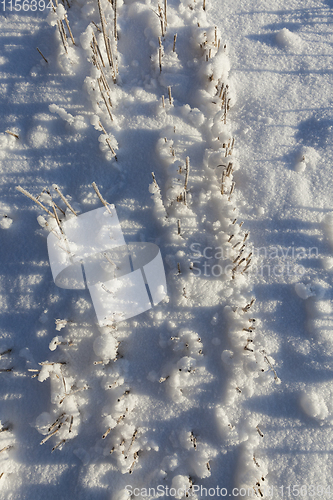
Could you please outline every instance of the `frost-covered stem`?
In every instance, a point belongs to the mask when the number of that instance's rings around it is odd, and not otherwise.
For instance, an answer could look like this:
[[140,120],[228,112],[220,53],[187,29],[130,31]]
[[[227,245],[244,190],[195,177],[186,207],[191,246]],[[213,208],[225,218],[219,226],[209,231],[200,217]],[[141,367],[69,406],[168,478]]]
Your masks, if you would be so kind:
[[176,42],[177,38],[177,34],[175,34],[174,37],[173,48],[173,52],[175,52]]
[[69,431],[67,432],[71,433],[72,431],[72,429],[74,417],[72,414],[70,422]]
[[108,38],[106,32],[104,15],[102,9],[101,3],[100,0],[98,0],[98,5],[101,22],[102,29],[105,45],[106,51],[108,58],[110,67],[112,65],[111,59],[109,51]]
[[168,86],[168,90],[169,100],[170,105],[172,105],[172,97],[171,90],[171,86]]
[[77,216],[77,214],[65,197],[62,193],[59,188],[56,184],[53,184],[53,188],[58,194],[62,200],[66,205],[72,212],[73,214]]
[[162,72],[162,49],[163,48],[159,47],[159,64],[160,72]]
[[159,15],[161,26],[161,33],[163,38],[165,35],[164,25],[163,18],[163,14],[162,9],[160,5],[158,5]]
[[231,196],[234,190],[235,186],[235,182],[232,182],[232,184],[228,200],[229,201],[231,200]]
[[95,182],[93,182],[92,185],[97,195],[101,202],[106,208],[110,214],[112,213],[110,208],[109,208],[108,204],[104,198],[102,196]]
[[165,107],[165,99],[163,94],[162,96],[162,105],[164,109]]
[[111,121],[113,121],[113,117],[107,101],[103,91],[101,91],[101,94],[103,99],[108,112],[110,117]]
[[53,452],[64,443],[66,442],[66,439],[61,440],[57,445],[56,445],[52,448],[51,453]]
[[[54,201],[52,198],[52,197],[49,190],[46,188],[44,189],[43,189],[42,193],[46,192],[50,197],[50,200],[51,198],[53,204],[59,211],[60,212],[64,215],[65,215],[65,211],[60,208]],[[40,196],[40,195],[37,198],[37,200]]]
[[164,0],[164,12],[165,26],[165,30],[167,26],[167,0]]
[[105,76],[102,68],[96,58],[95,57],[95,61],[97,69],[100,71],[102,80],[105,88],[109,93],[110,89],[110,88]]
[[44,438],[40,443],[40,445],[42,445],[46,442],[61,429],[62,423],[60,423],[57,429],[49,434],[49,435]]
[[224,169],[222,173],[221,189],[221,195],[225,194],[224,193],[224,185],[226,173]]
[[110,139],[108,138],[106,138],[106,143],[108,144],[109,148],[114,156],[116,161],[117,161],[117,156],[115,151],[111,144]]
[[114,34],[115,40],[117,43],[117,0],[115,0],[113,1],[114,15]]
[[58,19],[57,24],[61,39],[63,43],[64,48],[66,53],[68,53],[66,41],[66,36],[64,32],[63,24],[62,24]]
[[99,55],[101,62],[103,66],[104,68],[105,66],[105,64],[101,53],[100,50],[97,40],[94,33],[93,34],[93,45],[95,48],[95,53]]
[[70,36],[72,41],[73,45],[76,45],[75,42],[71,29],[69,23],[67,16],[66,14],[65,17],[65,22]]
[[52,217],[55,218],[55,216],[40,202],[32,195],[27,191],[20,186],[17,186],[16,189],[23,194],[29,198],[33,201],[38,205]]
[[189,157],[186,157],[186,166],[185,181],[184,186],[185,192],[187,189],[189,175],[190,167]]
[[61,233],[64,234],[62,229],[60,221],[56,212],[56,209],[54,203],[52,207],[53,209],[54,215],[58,226]]
[[45,61],[47,64],[48,62],[48,61],[38,47],[36,47],[37,50],[42,57]]
[[111,43],[109,38],[108,37],[109,54],[110,52],[111,61],[113,72],[113,80],[115,84],[116,82],[116,75],[118,71],[116,66],[115,66],[113,54],[112,49]]

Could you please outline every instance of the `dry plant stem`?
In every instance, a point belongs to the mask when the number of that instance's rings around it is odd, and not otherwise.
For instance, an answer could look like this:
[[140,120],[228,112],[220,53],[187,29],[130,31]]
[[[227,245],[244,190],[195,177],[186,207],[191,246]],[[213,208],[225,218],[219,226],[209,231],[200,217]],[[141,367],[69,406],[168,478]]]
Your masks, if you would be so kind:
[[93,34],[93,42],[96,52],[99,56],[102,64],[103,66],[104,68],[105,66],[105,64],[101,53],[100,50],[97,40],[94,33]]
[[205,12],[206,8],[206,0],[203,0],[203,9]]
[[[52,198],[52,197],[48,189],[44,189],[43,192],[43,193],[46,192],[50,197],[52,201],[52,202],[56,209],[64,215],[65,215],[65,211],[58,206],[54,201]],[[38,195],[37,200],[39,197]]]
[[96,28],[99,32],[103,32],[102,31],[94,21],[91,21],[91,22]]
[[171,86],[168,86],[168,90],[169,100],[170,105],[172,105],[172,97],[171,90]]
[[94,183],[93,181],[92,186],[101,202],[106,208],[110,214],[112,214],[111,210],[106,201],[102,196],[95,182]]
[[70,204],[66,199],[62,193],[57,185],[53,185],[54,190],[56,191],[62,200],[71,211],[73,214],[77,216],[77,214]]
[[162,9],[160,5],[158,5],[158,9],[159,13],[158,15],[160,19],[161,27],[161,32],[163,38],[165,35],[164,25],[163,18],[163,13]]
[[19,135],[15,133],[8,130],[6,130],[5,133],[6,133],[13,136],[18,139],[19,139]]
[[62,424],[60,424],[56,430],[52,432],[47,436],[40,442],[40,445],[42,445],[46,442],[54,435],[60,430]]
[[108,37],[109,54],[110,52],[111,63],[113,71],[113,80],[115,84],[116,82],[116,75],[118,71],[115,64],[113,55],[111,43],[109,38]]
[[65,440],[67,439],[64,439],[61,441],[56,445],[52,448],[51,453],[53,452],[60,446],[67,441]]
[[175,34],[174,37],[173,48],[173,52],[175,52],[176,42],[177,38],[177,34]]
[[106,142],[109,148],[114,156],[116,161],[117,161],[117,156],[115,151],[111,144],[110,139],[108,138],[106,138]]
[[154,172],[151,172],[151,173],[155,187],[158,189],[159,189],[159,187],[156,180]]
[[63,413],[55,420],[55,421],[50,427],[48,430],[48,432],[52,432],[54,428],[58,425],[60,420],[67,414]]
[[75,44],[76,46],[75,41],[71,30],[67,16],[66,14],[65,17],[65,21],[70,37],[74,46]]
[[111,427],[110,426],[104,434],[103,433],[102,439],[105,439],[111,431]]
[[164,0],[164,13],[165,25],[165,29],[166,31],[167,23],[167,0]]
[[61,233],[62,234],[64,234],[62,229],[60,221],[56,212],[55,206],[54,205],[52,206],[55,218],[58,226]]
[[8,445],[6,446],[0,450],[0,454],[1,453],[10,449],[14,446],[11,445]]
[[72,429],[74,417],[73,414],[71,417],[69,431],[67,432],[71,433],[72,431]]
[[190,167],[189,157],[186,157],[186,166],[185,181],[184,186],[185,192],[187,189],[189,175]]
[[61,24],[59,20],[57,20],[57,24],[61,39],[66,53],[68,54],[68,52],[66,40],[66,34],[65,36],[64,29],[62,23]]
[[113,0],[114,16],[114,33],[115,41],[117,41],[117,0]]
[[23,194],[29,198],[46,211],[51,217],[55,218],[54,214],[53,214],[40,202],[33,196],[27,191],[20,186],[17,186],[16,189]]
[[159,64],[160,72],[162,72],[162,49],[163,48],[159,47]]
[[110,92],[110,88],[106,79],[104,72],[97,59],[96,58],[92,60],[96,65],[97,69],[100,71],[103,84],[105,88],[108,92]]
[[221,189],[221,195],[225,194],[224,193],[224,185],[226,173],[224,169],[222,173]]
[[164,109],[165,107],[165,99],[163,94],[162,96],[162,105]]
[[104,39],[105,47],[109,62],[109,65],[112,66],[111,58],[110,56],[109,49],[108,38],[106,32],[104,15],[102,9],[100,0],[98,0],[98,5],[101,22],[102,30]]
[[45,61],[47,64],[48,62],[48,61],[38,47],[36,47],[37,50],[42,57]]

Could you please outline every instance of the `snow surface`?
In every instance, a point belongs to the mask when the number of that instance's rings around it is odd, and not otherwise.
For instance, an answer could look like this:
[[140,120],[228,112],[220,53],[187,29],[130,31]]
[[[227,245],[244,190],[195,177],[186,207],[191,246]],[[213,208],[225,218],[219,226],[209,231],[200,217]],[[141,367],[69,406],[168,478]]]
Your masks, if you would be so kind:
[[[333,243],[332,176],[332,4],[331,0],[244,0],[206,0],[206,12],[199,0],[168,0],[166,32],[162,34],[157,1],[117,0],[117,38],[115,34],[112,1],[100,0],[115,66],[108,63],[97,0],[69,0],[52,12],[1,12],[0,25],[0,161],[2,177],[0,205],[1,267],[0,400],[0,499],[97,499],[129,500],[126,484],[138,489],[164,487],[188,490],[194,499],[206,497],[195,492],[195,487],[246,488],[246,497],[264,495],[266,485],[274,489],[271,498],[282,498],[280,486],[314,485],[318,497],[328,499],[333,466],[333,387],[331,381],[333,347],[332,298]],[[61,222],[75,216],[51,186],[57,185],[78,215],[101,206],[91,184],[95,181],[108,203],[115,204],[126,242],[151,241],[160,247],[167,275],[168,297],[150,311],[114,325],[99,328],[88,291],[59,289],[52,280],[46,244],[47,233],[58,228],[54,219],[15,188],[20,185],[52,211],[53,199],[64,213],[56,209]],[[65,50],[57,28],[62,21],[68,36]],[[75,45],[70,40],[66,19],[71,27]],[[302,498],[314,498],[310,491],[303,490]],[[144,493],[131,498],[159,498]],[[48,63],[36,50],[38,45]]]

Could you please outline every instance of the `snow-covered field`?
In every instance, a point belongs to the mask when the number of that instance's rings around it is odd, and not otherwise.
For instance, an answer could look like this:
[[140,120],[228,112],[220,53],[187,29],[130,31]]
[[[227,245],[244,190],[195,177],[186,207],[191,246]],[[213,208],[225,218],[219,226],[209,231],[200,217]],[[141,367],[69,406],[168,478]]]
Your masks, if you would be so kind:
[[[0,294],[1,316],[0,347],[0,499],[10,500],[204,498],[332,498],[333,398],[333,322],[332,311],[333,233],[332,180],[333,2],[329,0],[160,0],[66,0],[58,5],[36,0],[0,1],[0,165],[1,169],[0,228]],[[115,205],[126,243],[155,243],[161,250],[167,281],[167,297],[146,313],[100,327],[88,290],[59,288],[53,281],[47,247],[48,231],[61,236],[59,229],[78,215],[103,207],[92,186],[94,181],[108,204]],[[17,185],[30,192],[49,212],[17,190]]]

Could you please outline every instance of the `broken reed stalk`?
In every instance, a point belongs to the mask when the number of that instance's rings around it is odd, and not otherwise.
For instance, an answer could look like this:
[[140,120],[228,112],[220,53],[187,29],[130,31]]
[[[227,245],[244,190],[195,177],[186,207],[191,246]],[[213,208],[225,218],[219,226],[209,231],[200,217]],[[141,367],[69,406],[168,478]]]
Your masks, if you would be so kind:
[[102,9],[101,2],[102,1],[98,0],[98,5],[101,22],[102,30],[104,39],[105,47],[109,62],[110,67],[112,66],[111,57],[109,51],[108,37],[106,31],[104,15]]
[[167,0],[164,0],[164,11],[165,27],[165,31],[167,27]]
[[75,216],[77,216],[77,214],[73,208],[64,196],[57,185],[55,184],[53,184],[53,188],[58,194],[62,200]]
[[205,12],[206,8],[206,0],[203,0],[203,9]]
[[29,198],[33,201],[38,205],[52,217],[55,218],[54,214],[53,214],[40,202],[32,195],[26,190],[24,189],[20,186],[16,186],[16,189],[23,194]]
[[184,187],[186,193],[187,188],[189,175],[190,167],[189,157],[186,157],[186,169],[185,178]]
[[5,133],[6,133],[13,136],[18,139],[19,139],[19,135],[15,133],[8,130],[6,130]]
[[175,52],[176,42],[177,38],[177,34],[175,34],[174,37],[173,48],[173,52]]
[[111,215],[112,213],[112,212],[108,205],[108,204],[104,198],[102,196],[95,182],[94,183],[93,181],[92,186],[101,202],[106,208]]
[[45,61],[47,64],[48,62],[48,61],[38,47],[36,47],[37,50],[42,57]]

